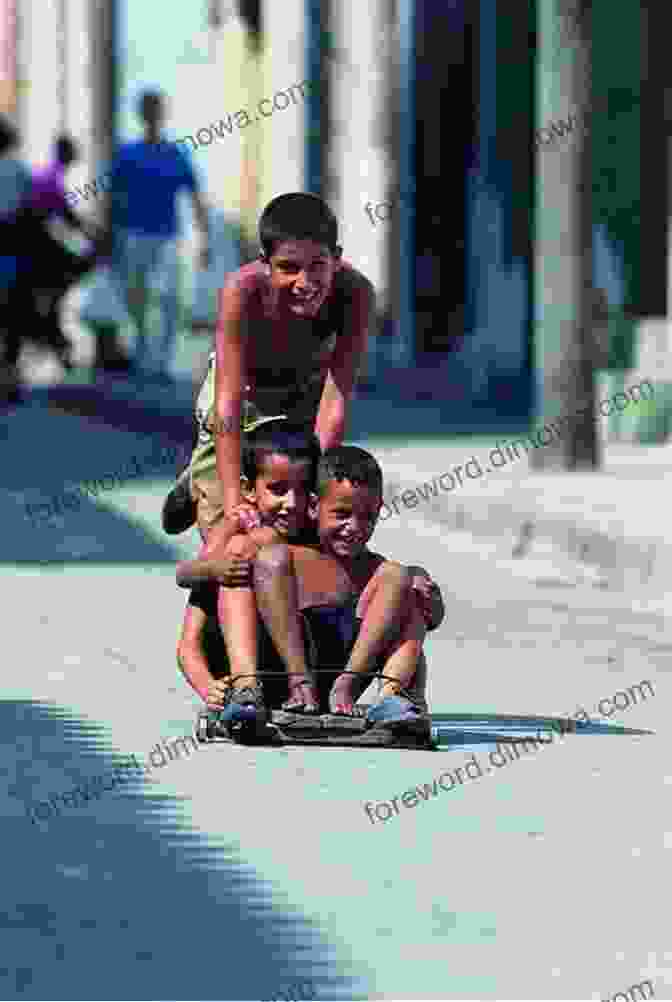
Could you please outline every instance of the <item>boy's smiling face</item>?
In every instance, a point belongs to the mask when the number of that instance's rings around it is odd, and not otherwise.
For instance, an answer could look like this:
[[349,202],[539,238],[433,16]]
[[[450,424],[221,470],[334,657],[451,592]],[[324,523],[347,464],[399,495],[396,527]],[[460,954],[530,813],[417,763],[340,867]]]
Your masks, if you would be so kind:
[[383,499],[378,492],[369,487],[352,483],[346,479],[341,481],[335,479],[330,481],[325,492],[319,500],[316,513],[317,529],[322,549],[341,559],[353,559],[363,552],[374,531]]
[[340,246],[334,254],[327,246],[308,240],[290,240],[277,244],[270,258],[266,262],[270,267],[271,286],[277,295],[280,307],[296,317],[314,318],[331,292],[335,273],[340,267]]
[[306,520],[309,493],[312,488],[310,475],[311,465],[309,460],[292,460],[284,455],[273,453],[267,455],[259,467],[254,488],[243,492],[245,498],[257,507],[263,525],[271,527],[284,537],[291,538],[299,533],[304,527]]

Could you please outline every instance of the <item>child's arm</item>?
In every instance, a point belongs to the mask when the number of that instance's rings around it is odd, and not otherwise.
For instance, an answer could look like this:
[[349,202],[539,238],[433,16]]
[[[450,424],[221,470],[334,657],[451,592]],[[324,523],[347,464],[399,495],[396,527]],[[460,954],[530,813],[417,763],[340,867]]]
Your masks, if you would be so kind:
[[224,509],[227,516],[241,501],[241,443],[240,422],[243,391],[246,373],[246,355],[243,331],[244,293],[236,282],[228,282],[219,293],[219,312],[215,340],[215,401],[214,430],[217,472],[222,489]]
[[[177,564],[176,573],[178,587],[192,588],[208,581],[217,580],[208,561],[214,557],[224,558],[227,545],[233,537],[241,531],[240,520],[235,516],[221,518],[209,533],[208,540],[204,542],[196,560],[182,561]],[[231,570],[237,569],[232,565]]]
[[339,334],[320,402],[315,425],[315,433],[319,440],[323,451],[341,444],[344,435],[348,408],[357,376],[366,352],[369,327],[375,304],[374,288],[368,280],[361,276],[352,293],[352,297],[345,311],[344,329]]
[[176,578],[179,587],[192,588],[206,582],[214,582],[229,587],[238,587],[250,585],[251,562],[261,546],[281,541],[281,536],[269,527],[255,527],[245,534],[240,533],[242,528],[234,519],[223,519],[211,532],[208,542],[204,545],[195,560],[183,561],[177,565]]

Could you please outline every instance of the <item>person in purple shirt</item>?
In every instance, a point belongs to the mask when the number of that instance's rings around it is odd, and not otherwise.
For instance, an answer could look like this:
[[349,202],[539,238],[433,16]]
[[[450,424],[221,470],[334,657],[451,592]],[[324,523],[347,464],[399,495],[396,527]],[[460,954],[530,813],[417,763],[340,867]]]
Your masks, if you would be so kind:
[[0,114],[0,405],[19,403],[22,397],[19,382],[19,369],[18,364],[22,343],[25,339],[25,332],[23,291],[18,279],[26,253],[25,228],[26,219],[25,206],[30,193],[30,173],[26,165],[17,156],[20,139],[18,132],[9,119]]
[[[31,264],[26,279],[31,285],[35,302],[34,330],[38,333],[39,340],[47,344],[55,351],[65,368],[72,368],[71,347],[60,326],[60,311],[63,298],[72,285],[91,269],[97,258],[95,246],[101,235],[99,228],[77,216],[66,202],[64,180],[67,169],[79,159],[77,146],[69,136],[61,135],[54,142],[54,160],[45,167],[33,171],[31,192],[28,204],[32,218]],[[82,256],[73,253],[52,236],[48,225],[53,218],[60,218],[73,229],[79,231],[95,245],[92,251]]]
[[146,362],[148,352],[146,322],[150,286],[154,277],[158,279],[162,332],[154,375],[163,380],[169,379],[177,334],[178,308],[177,242],[178,226],[176,203],[178,193],[184,189],[190,194],[197,224],[204,237],[200,258],[201,266],[207,266],[209,255],[208,215],[196,178],[188,159],[175,143],[162,138],[161,127],[164,117],[164,100],[159,92],[147,91],[140,96],[138,108],[144,127],[144,138],[121,145],[113,160],[109,174],[111,237],[113,264],[132,318],[137,328],[134,365],[138,374],[148,375]]

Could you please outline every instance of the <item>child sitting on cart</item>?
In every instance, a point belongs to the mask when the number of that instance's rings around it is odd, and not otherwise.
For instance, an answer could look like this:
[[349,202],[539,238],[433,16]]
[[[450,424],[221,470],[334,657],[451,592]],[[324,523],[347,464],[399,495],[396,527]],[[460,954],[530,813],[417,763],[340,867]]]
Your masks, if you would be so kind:
[[[207,559],[186,562],[178,566],[178,583],[193,587],[178,650],[178,663],[191,684],[213,708],[227,704],[222,719],[226,723],[265,715],[265,707],[278,704],[278,693],[289,684],[290,698],[282,707],[288,711],[312,713],[328,706],[327,688],[334,679],[334,671],[319,676],[319,692],[310,682],[305,659],[309,647],[311,664],[345,666],[349,659],[364,672],[379,651],[378,635],[388,646],[395,643],[384,620],[371,634],[371,621],[389,602],[393,621],[401,624],[394,657],[385,658],[390,674],[380,707],[370,720],[395,722],[415,720],[425,708],[425,667],[422,644],[426,630],[439,626],[444,614],[439,590],[422,568],[404,569],[366,551],[352,563],[339,564],[328,541],[324,546],[315,531],[305,528],[309,492],[315,485],[316,451],[302,432],[275,422],[252,434],[243,451],[243,469],[248,481],[247,500],[258,507],[262,528],[255,528],[210,551]],[[228,681],[216,681],[211,667],[226,660],[216,623],[218,583],[233,587],[245,584],[251,559],[260,546],[264,547],[255,565],[255,589],[262,618],[256,629],[258,663],[278,673],[259,686],[256,663],[246,677],[245,706],[241,706]],[[299,576],[298,607],[276,609],[278,578],[267,562],[282,564],[288,545]],[[349,448],[343,452],[359,485],[362,475],[382,492],[382,476],[375,460],[361,450]],[[412,678],[413,699],[389,699]],[[358,618],[364,618],[363,640],[351,650]],[[331,701],[331,709],[338,713],[355,714],[351,704]],[[318,519],[323,500],[313,505],[312,518]],[[410,607],[402,616],[398,608],[400,600]],[[320,462],[322,486],[326,476],[323,458]],[[415,658],[411,672],[408,658]]]
[[[308,498],[315,486],[318,461],[321,455],[319,443],[311,430],[290,424],[282,418],[261,424],[246,436],[243,443],[241,489],[248,507],[243,518],[236,512],[222,521],[216,544],[204,545],[198,559],[178,564],[177,579],[181,587],[192,587],[178,647],[178,665],[190,684],[209,706],[222,707],[222,686],[215,680],[230,673],[230,665],[219,619],[226,621],[229,607],[224,593],[233,588],[251,590],[252,558],[263,544],[291,540],[309,542],[316,538],[307,517]],[[263,625],[256,616],[256,633],[246,641],[255,659],[283,670]],[[284,691],[278,680],[268,688],[275,693]]]

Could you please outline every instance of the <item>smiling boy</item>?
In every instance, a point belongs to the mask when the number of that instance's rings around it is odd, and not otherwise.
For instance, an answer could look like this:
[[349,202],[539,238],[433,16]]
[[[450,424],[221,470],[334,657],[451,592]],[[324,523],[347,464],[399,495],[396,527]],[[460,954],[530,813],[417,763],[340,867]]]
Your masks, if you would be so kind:
[[214,353],[196,405],[198,439],[190,464],[164,506],[164,527],[169,533],[181,532],[196,521],[207,532],[226,513],[241,504],[240,475],[241,438],[264,420],[285,416],[291,423],[312,426],[323,450],[342,443],[348,408],[358,371],[365,356],[369,327],[375,304],[373,287],[363,274],[341,258],[336,218],[323,200],[313,194],[291,193],[274,198],[265,209],[259,222],[260,258],[232,273],[221,292]]

